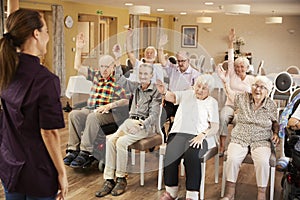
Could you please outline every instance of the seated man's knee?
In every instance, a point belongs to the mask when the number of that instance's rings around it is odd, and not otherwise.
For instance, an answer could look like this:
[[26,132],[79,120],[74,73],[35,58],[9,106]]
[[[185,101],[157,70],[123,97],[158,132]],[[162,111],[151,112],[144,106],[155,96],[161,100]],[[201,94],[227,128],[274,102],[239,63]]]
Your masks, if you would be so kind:
[[97,118],[96,113],[90,113],[87,115],[86,124],[88,127],[89,125],[90,124],[98,124],[100,127],[100,125]]
[[68,115],[69,120],[73,120],[77,118],[79,114],[80,111],[78,110],[72,110]]
[[127,149],[128,146],[126,137],[120,137],[116,142],[116,147],[119,149]]

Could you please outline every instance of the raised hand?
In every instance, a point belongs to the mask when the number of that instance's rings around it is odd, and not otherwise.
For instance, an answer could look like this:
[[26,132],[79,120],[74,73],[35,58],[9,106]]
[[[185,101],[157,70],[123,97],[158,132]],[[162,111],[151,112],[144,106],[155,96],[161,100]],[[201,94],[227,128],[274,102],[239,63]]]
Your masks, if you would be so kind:
[[230,43],[233,43],[236,39],[235,30],[236,29],[232,28],[229,33],[228,38]]
[[163,34],[160,38],[159,40],[158,47],[160,48],[164,46],[166,43],[167,45],[168,39],[168,38],[167,34]]
[[78,48],[82,49],[85,45],[86,44],[84,35],[82,32],[78,34],[76,40],[76,48]]
[[226,82],[227,78],[227,72],[223,69],[222,64],[218,64],[217,71],[217,73],[219,77],[222,81],[224,84]]
[[157,90],[162,94],[164,94],[166,90],[165,87],[164,83],[160,80],[158,79],[157,78],[156,84]]
[[112,49],[112,51],[116,59],[120,58],[122,55],[122,50],[120,44],[115,44]]

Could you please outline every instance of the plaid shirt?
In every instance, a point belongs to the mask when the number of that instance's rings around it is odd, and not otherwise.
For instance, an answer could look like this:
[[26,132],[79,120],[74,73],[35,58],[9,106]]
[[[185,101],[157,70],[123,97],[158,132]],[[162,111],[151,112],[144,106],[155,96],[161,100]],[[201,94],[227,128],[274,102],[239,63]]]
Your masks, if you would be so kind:
[[120,99],[124,99],[128,97],[127,96],[124,89],[119,86],[116,82],[115,77],[114,79],[113,75],[110,76],[106,79],[102,78],[100,71],[96,71],[90,68],[88,70],[88,75],[87,79],[92,81],[93,82],[93,86],[91,88],[90,95],[88,100],[87,105],[89,109],[94,109],[102,105],[105,105]]

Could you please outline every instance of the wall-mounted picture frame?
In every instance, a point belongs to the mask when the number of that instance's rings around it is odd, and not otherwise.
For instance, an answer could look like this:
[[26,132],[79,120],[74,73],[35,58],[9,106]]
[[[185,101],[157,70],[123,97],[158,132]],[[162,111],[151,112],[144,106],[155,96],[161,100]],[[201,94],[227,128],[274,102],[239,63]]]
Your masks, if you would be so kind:
[[197,48],[198,30],[198,26],[188,25],[182,25],[181,32],[181,46],[184,48]]

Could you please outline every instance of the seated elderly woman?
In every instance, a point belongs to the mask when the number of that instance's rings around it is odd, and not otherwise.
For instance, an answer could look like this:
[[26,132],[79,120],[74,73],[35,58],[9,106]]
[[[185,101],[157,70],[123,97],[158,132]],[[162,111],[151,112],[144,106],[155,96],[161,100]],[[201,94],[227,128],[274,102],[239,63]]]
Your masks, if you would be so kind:
[[182,158],[183,158],[186,171],[186,199],[198,200],[201,177],[201,163],[199,157],[202,157],[206,152],[209,149],[216,146],[217,134],[219,121],[218,108],[218,103],[213,97],[209,96],[214,84],[213,79],[210,75],[200,75],[196,80],[193,89],[189,90],[172,92],[166,90],[162,82],[157,81],[157,87],[160,93],[164,95],[166,100],[179,105],[177,112],[175,116],[173,125],[167,140],[167,146],[165,158],[164,175],[164,180],[166,188],[166,191],[161,198],[161,200],[169,200],[176,199],[178,195],[178,167]]
[[257,200],[264,200],[266,197],[266,189],[269,177],[269,160],[271,153],[271,142],[278,143],[279,141],[278,133],[279,129],[279,125],[277,121],[277,111],[275,103],[268,97],[268,95],[272,88],[272,82],[267,77],[261,76],[257,76],[254,80],[251,93],[240,93],[236,94],[230,89],[229,84],[226,84],[225,91],[231,96],[235,96],[235,126],[232,130],[231,135],[231,140],[229,144],[227,152],[226,173],[226,190],[225,197],[221,200],[230,200],[234,199],[235,191],[235,187],[241,163],[242,163],[250,148],[251,156],[253,160],[255,168],[258,189]]
[[[242,56],[234,60],[234,50],[233,45],[236,37],[234,29],[231,29],[228,36],[228,63],[227,70],[221,67],[218,67],[217,70],[219,76],[224,83],[229,82],[231,89],[236,92],[242,93],[247,92],[251,92],[251,84],[253,83],[254,77],[246,74],[249,68],[249,61],[246,57]],[[232,121],[234,114],[234,99],[230,99],[226,93],[227,97],[225,104],[220,113],[220,125],[219,129],[220,137],[220,156],[223,156],[226,138],[228,133],[227,125]]]

